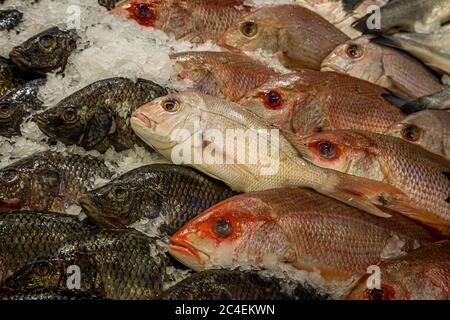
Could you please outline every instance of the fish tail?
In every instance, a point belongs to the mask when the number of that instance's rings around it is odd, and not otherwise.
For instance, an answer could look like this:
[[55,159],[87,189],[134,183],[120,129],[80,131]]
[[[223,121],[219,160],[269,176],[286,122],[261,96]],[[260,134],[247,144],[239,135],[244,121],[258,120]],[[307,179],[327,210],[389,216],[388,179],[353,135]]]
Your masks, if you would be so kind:
[[355,21],[352,25],[353,28],[359,31],[364,34],[374,33],[375,30],[368,28],[368,25],[367,20],[369,19],[370,15],[367,15]]

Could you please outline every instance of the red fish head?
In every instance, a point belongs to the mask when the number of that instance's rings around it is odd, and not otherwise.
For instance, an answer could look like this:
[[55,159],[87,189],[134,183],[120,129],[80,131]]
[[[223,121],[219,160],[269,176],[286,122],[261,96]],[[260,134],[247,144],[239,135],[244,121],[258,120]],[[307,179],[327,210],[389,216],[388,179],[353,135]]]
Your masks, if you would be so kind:
[[158,18],[158,12],[163,2],[162,0],[129,0],[125,1],[112,10],[111,9],[111,13],[124,15],[128,17],[133,19],[140,24],[145,26],[154,27]]
[[244,260],[251,242],[258,228],[258,226],[271,219],[270,214],[255,199],[238,196],[222,202],[212,207],[189,222],[171,238],[172,245],[168,246],[168,251],[177,259],[184,264],[197,271],[214,266],[232,266],[236,260],[242,261]]

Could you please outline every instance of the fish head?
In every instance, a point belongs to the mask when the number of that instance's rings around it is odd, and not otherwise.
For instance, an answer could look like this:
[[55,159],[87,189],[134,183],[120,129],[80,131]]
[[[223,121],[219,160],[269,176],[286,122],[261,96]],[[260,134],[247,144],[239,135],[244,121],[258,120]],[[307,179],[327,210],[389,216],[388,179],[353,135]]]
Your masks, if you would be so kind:
[[269,209],[257,200],[246,197],[235,197],[217,204],[187,223],[187,224],[171,237],[171,244],[168,248],[169,253],[182,263],[187,266],[197,271],[207,269],[216,266],[226,267],[235,265],[237,261],[241,262],[249,260],[250,248],[253,245],[257,245],[257,240],[253,238],[259,233],[259,227],[272,219]]
[[277,52],[279,49],[278,36],[279,30],[279,26],[282,22],[273,11],[270,7],[268,8],[263,8],[248,15],[234,23],[221,37],[218,42],[219,45],[232,51],[253,51],[260,49],[273,53]]
[[135,133],[145,142],[166,156],[174,146],[182,144],[198,132],[201,131],[200,122],[202,112],[205,108],[205,102],[201,95],[195,92],[184,92],[171,94],[164,97],[158,98],[134,111],[131,120],[131,126]]
[[23,119],[27,114],[23,107],[23,103],[17,101],[13,101],[2,99],[0,102],[0,135],[9,137],[16,136],[21,134],[20,127]]
[[347,297],[347,300],[395,300],[406,299],[409,294],[405,289],[401,284],[396,281],[394,283],[390,281],[386,281],[383,273],[381,283],[379,288],[372,288],[368,285],[369,283],[369,275],[365,276],[361,279],[358,282]]
[[10,55],[10,59],[19,66],[20,69],[31,72],[42,74],[60,69],[63,70],[72,51],[76,49],[76,44],[78,36],[74,30],[63,31],[56,27],[52,27],[34,36],[20,45],[12,49]]
[[381,46],[370,41],[374,36],[362,36],[362,37],[348,41],[337,46],[323,61],[321,67],[321,71],[332,71],[345,74],[372,82],[376,82],[380,79],[384,72],[383,65],[383,50]]

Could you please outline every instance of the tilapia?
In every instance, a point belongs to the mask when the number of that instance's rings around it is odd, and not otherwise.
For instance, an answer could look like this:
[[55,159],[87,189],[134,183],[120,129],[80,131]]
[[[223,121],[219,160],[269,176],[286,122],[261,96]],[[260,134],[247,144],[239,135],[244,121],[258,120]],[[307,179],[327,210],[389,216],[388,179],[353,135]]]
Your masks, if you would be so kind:
[[0,292],[0,300],[21,301],[48,301],[46,300],[55,301],[67,301],[90,300],[100,300],[98,297],[87,294],[80,294],[73,290],[53,290],[42,288],[27,290],[19,290],[13,293],[4,292]]
[[237,53],[217,52],[188,52],[172,54],[170,57],[183,67],[178,76],[182,78],[188,78],[194,82],[194,87],[197,91],[220,97],[226,97],[232,101],[236,101],[242,98],[249,90],[254,89],[262,85],[278,73],[264,64],[244,54]]
[[372,13],[367,15],[354,23],[354,27],[358,30],[364,33],[386,33],[400,30],[413,32],[428,33],[432,32],[438,29],[443,25],[450,21],[450,2],[447,0],[397,0],[388,3],[380,9],[376,16]]
[[45,79],[38,79],[26,83],[26,84],[12,91],[2,98],[0,98],[0,135],[8,137],[21,135],[20,127],[23,121],[32,113],[43,109],[43,102],[38,97],[39,87],[45,83]]
[[355,129],[383,133],[394,124],[404,119],[405,115],[395,106],[387,101],[385,97],[392,96],[385,89],[365,81],[348,76],[331,72],[321,72],[305,69],[297,73],[285,75],[273,78],[261,87],[251,91],[238,103],[244,108],[254,113],[271,124],[286,131],[302,136],[326,130],[343,129]]
[[318,166],[339,171],[348,174],[384,182],[394,186],[405,194],[402,200],[398,199],[405,207],[400,209],[397,204],[391,204],[391,197],[382,197],[380,201],[412,219],[420,222],[432,228],[446,236],[450,235],[450,161],[434,154],[418,146],[394,137],[366,132],[346,131],[342,130],[319,133],[298,140],[295,144],[302,156]]
[[397,137],[421,146],[430,151],[450,159],[450,112],[446,111],[430,110],[425,110],[409,116],[399,123],[391,127],[386,133],[386,134]]
[[23,13],[17,10],[13,9],[8,9],[10,10],[0,10],[0,30],[6,30],[8,31],[15,28],[17,26],[18,26],[22,19],[23,15]]
[[0,57],[0,98],[1,98],[24,83],[24,81],[20,74],[20,73],[16,65],[9,60],[2,57]]
[[[191,168],[168,164],[154,164],[135,169],[113,180],[106,185],[83,195],[78,199],[88,217],[101,225],[116,228],[123,228],[145,218],[152,221],[161,232],[171,235],[180,228],[189,220],[216,203],[235,195],[232,191],[221,182],[214,180]],[[162,223],[159,227],[157,222]]]
[[61,30],[57,27],[52,27],[37,34],[18,46],[13,48],[9,55],[10,59],[23,71],[40,75],[44,75],[49,72],[56,71],[64,71],[66,65],[69,57],[76,48],[78,36],[75,30]]
[[243,0],[129,0],[121,3],[111,11],[114,14],[122,15],[133,19],[142,25],[157,28],[169,34],[173,34],[176,39],[183,39],[195,42],[204,42],[208,40],[216,40],[231,26],[233,22],[251,11],[251,7],[245,5]]
[[443,86],[438,78],[419,61],[408,55],[398,50],[371,42],[372,36],[363,36],[354,40],[351,40],[338,46],[321,64],[322,71],[333,71],[345,74],[368,81],[398,93],[412,98],[416,98],[429,95],[442,90]]
[[188,223],[172,237],[168,250],[177,260],[197,271],[214,267],[255,266],[298,273],[298,270],[319,271],[322,277],[329,282],[346,280],[364,274],[368,266],[378,263],[384,259],[398,256],[434,240],[426,230],[408,219],[396,214],[388,219],[376,217],[310,190],[299,188],[277,189],[235,196],[212,207]]
[[234,23],[220,39],[219,44],[232,50],[253,51],[260,49],[277,55],[283,65],[288,68],[308,68],[318,70],[323,59],[328,56],[335,47],[350,39],[332,24],[317,14],[299,5],[292,4],[264,7],[246,16]]
[[222,99],[194,92],[186,92],[167,95],[141,107],[134,112],[131,123],[133,129],[139,137],[168,159],[177,164],[187,164],[211,176],[223,181],[235,191],[240,192],[258,191],[287,186],[300,186],[309,187],[327,195],[363,209],[376,215],[387,216],[383,211],[383,203],[379,201],[382,194],[396,200],[399,190],[386,184],[350,176],[331,170],[324,170],[299,157],[298,153],[286,139],[275,129],[253,114],[245,110],[238,105]]
[[398,33],[391,35],[386,35],[372,40],[373,42],[387,46],[389,46],[403,50],[414,56],[423,62],[431,68],[440,72],[450,74],[450,41],[447,40],[450,38],[450,25],[449,25],[432,34],[408,33]]
[[83,223],[75,216],[41,212],[15,212],[11,213],[0,213],[0,285],[4,280],[29,263],[40,257],[49,255],[67,240],[72,237],[86,237],[86,234],[93,230],[93,227]]
[[303,285],[284,279],[269,276],[257,271],[252,271],[218,269],[214,270],[209,270],[197,273],[178,283],[163,293],[160,298],[163,300],[295,300],[326,300],[327,296],[310,287]]
[[168,94],[166,89],[151,81],[142,79],[133,80],[125,78],[111,78],[95,82],[65,98],[54,107],[36,116],[37,125],[45,134],[62,142],[67,145],[77,145],[83,147],[87,150],[97,150],[103,153],[111,147],[114,147],[116,151],[122,151],[133,147],[141,141],[134,135],[129,125],[129,120],[132,112],[138,107],[158,97]]
[[112,174],[103,161],[89,156],[82,156],[74,154],[65,155],[61,153],[48,151],[41,153],[37,153],[22,159],[0,170],[0,211],[16,209],[63,212],[69,205],[77,204],[76,200],[78,195],[85,192],[93,187],[96,178],[107,179],[111,178]]
[[381,286],[378,288],[367,288],[368,276],[363,277],[356,286],[348,297],[349,300],[450,300],[450,241],[446,240],[425,246],[410,253],[406,256],[390,260],[380,264],[381,276]]
[[173,280],[166,268],[170,266],[169,257],[164,254],[157,244],[157,239],[148,237],[135,230],[126,229],[122,230],[110,230],[94,231],[82,238],[78,237],[72,241],[68,241],[60,246],[54,254],[31,263],[23,268],[5,282],[5,286],[12,290],[42,287],[53,290],[66,290],[72,273],[67,271],[69,267],[77,266],[80,282],[80,289],[76,291],[82,294],[88,294],[108,299],[127,300],[144,300],[154,298],[162,292],[164,284]]

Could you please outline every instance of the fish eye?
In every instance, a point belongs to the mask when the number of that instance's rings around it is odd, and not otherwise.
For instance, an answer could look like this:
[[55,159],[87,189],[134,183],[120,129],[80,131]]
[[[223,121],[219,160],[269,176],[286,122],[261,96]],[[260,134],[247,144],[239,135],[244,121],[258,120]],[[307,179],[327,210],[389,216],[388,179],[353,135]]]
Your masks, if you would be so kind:
[[73,123],[77,120],[78,116],[76,108],[72,107],[68,107],[63,111],[62,116],[63,120],[68,123]]
[[275,91],[269,91],[264,94],[264,102],[267,108],[274,109],[276,109],[280,108],[283,104],[283,99],[279,93]]
[[351,58],[352,59],[357,59],[362,57],[364,53],[364,51],[362,47],[358,45],[354,44],[348,47],[346,51],[347,56]]
[[251,38],[255,36],[257,34],[258,30],[258,26],[255,22],[251,21],[247,21],[242,24],[240,30],[243,35],[249,38]]
[[321,157],[329,160],[335,158],[337,155],[337,150],[336,146],[333,143],[325,141],[323,142],[319,142],[317,145],[317,149]]
[[114,188],[113,193],[114,197],[120,200],[122,200],[128,195],[128,191],[122,186],[118,186]]
[[382,289],[378,289],[374,288],[375,289],[367,289],[366,294],[368,299],[371,300],[386,300],[385,293],[386,292]]
[[233,229],[232,225],[228,219],[221,217],[216,220],[213,225],[213,231],[218,235],[225,238],[231,235],[233,231]]
[[143,3],[139,3],[135,8],[135,14],[141,18],[145,18],[149,17],[150,13],[151,13],[150,6],[147,4]]
[[179,106],[179,102],[175,100],[171,99],[164,101],[162,104],[163,109],[168,112],[175,112],[178,110]]
[[12,112],[10,106],[6,104],[0,104],[0,118],[6,119],[10,117]]
[[56,39],[54,36],[50,35],[44,35],[40,37],[38,41],[40,46],[44,49],[47,50],[54,49],[56,46]]
[[3,182],[7,183],[11,183],[15,182],[18,178],[17,172],[15,170],[9,169],[11,170],[6,170],[0,173],[1,179]]
[[421,129],[414,125],[409,125],[402,130],[402,138],[408,141],[414,142],[419,140],[421,133]]

